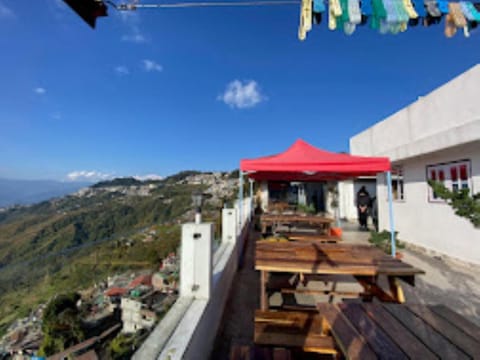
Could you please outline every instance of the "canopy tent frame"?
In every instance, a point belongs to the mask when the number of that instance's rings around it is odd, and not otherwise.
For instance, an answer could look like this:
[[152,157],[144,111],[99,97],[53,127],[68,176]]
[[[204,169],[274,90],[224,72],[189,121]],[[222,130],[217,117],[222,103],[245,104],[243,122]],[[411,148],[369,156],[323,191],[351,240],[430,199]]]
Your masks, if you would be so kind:
[[[363,157],[332,153],[315,148],[302,140],[297,140],[286,152],[275,155],[251,160],[242,160],[239,172],[239,193],[240,215],[240,223],[242,222],[243,187],[243,177],[248,176],[254,179],[273,180],[267,178],[273,174],[288,174],[284,179],[292,181],[317,181],[330,179],[337,181],[337,191],[339,191],[339,181],[349,179],[353,179],[362,175],[371,175],[381,173],[386,173],[388,199],[391,254],[394,258],[396,256],[395,229],[393,206],[391,167],[389,158]],[[310,157],[308,163],[308,168],[302,169],[302,160],[295,164],[291,162],[292,155],[289,152],[293,153],[297,157],[304,155]],[[332,157],[334,161],[330,163],[321,163],[323,157],[328,160],[328,156]],[[281,161],[286,158],[290,161],[284,167]],[[320,159],[316,164],[311,160],[316,156]],[[368,160],[372,160],[371,170],[369,171]],[[262,170],[254,170],[255,165]],[[252,196],[252,185],[250,188],[250,196]],[[335,171],[328,171],[329,168],[337,170]],[[358,160],[359,164],[355,164],[355,160]],[[339,224],[339,219],[337,219],[337,227]],[[317,167],[320,170],[312,170]],[[244,165],[249,162],[249,165]]]

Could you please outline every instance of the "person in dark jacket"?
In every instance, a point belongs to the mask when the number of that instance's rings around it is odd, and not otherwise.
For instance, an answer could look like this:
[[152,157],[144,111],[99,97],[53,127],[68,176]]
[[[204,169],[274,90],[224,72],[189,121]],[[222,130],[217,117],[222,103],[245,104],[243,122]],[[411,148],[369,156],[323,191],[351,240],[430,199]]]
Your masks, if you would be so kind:
[[367,230],[368,208],[369,207],[371,203],[371,199],[370,195],[366,189],[363,185],[357,193],[357,199],[356,203],[357,203],[358,218],[361,229],[363,229]]

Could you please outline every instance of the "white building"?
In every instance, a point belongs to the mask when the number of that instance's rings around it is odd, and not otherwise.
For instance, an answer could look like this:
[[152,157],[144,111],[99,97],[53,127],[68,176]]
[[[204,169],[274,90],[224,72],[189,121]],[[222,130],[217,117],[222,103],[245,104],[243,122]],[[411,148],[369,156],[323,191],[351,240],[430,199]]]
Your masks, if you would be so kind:
[[134,299],[127,297],[123,297],[121,300],[122,320],[123,324],[122,332],[127,333],[134,333],[141,329],[149,329],[155,325],[156,317],[154,312],[146,308],[141,299]]
[[[350,149],[352,155],[387,156],[392,160],[393,172],[394,213],[396,229],[399,233],[399,239],[417,245],[434,252],[480,265],[480,229],[474,227],[467,219],[457,216],[452,208],[433,193],[427,183],[428,179],[443,181],[446,187],[452,189],[468,187],[472,193],[480,193],[480,64],[474,67],[403,109],[350,139]],[[384,174],[377,176],[377,187],[379,222],[380,229],[389,229],[387,194]]]

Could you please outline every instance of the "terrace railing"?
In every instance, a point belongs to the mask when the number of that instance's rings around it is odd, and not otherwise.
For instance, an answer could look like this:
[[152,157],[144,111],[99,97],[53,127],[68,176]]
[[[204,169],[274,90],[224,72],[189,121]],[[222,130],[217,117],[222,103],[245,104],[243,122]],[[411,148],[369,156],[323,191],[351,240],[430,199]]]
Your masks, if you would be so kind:
[[252,202],[250,198],[245,198],[241,203],[237,201],[234,208],[222,210],[222,240],[220,245],[213,253],[213,224],[207,223],[197,224],[193,223],[183,224],[182,231],[180,282],[180,294],[179,298],[135,354],[132,359],[163,359],[167,360],[208,358],[212,350],[225,306],[238,265],[248,233],[252,212]]

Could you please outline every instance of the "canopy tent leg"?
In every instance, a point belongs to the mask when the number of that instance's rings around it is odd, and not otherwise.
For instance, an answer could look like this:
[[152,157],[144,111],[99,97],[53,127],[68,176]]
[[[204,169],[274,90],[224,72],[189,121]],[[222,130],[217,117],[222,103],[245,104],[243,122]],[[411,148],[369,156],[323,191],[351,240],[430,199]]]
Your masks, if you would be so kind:
[[387,180],[388,195],[389,213],[390,232],[391,234],[391,254],[394,258],[396,254],[395,233],[395,227],[393,214],[392,191],[392,182],[391,173],[392,172],[388,171],[386,172]]
[[340,222],[340,183],[341,182],[337,181],[336,190],[336,199],[335,197],[336,205],[335,211],[336,213],[335,215],[336,219],[336,227],[339,228],[340,228],[341,225]]
[[253,209],[254,209],[253,192],[253,186],[254,180],[250,178],[249,179],[248,178],[249,182],[250,203],[250,211],[249,218],[252,219]]
[[239,215],[239,226],[240,230],[242,228],[243,212],[243,177],[244,173],[240,170],[239,171]]

